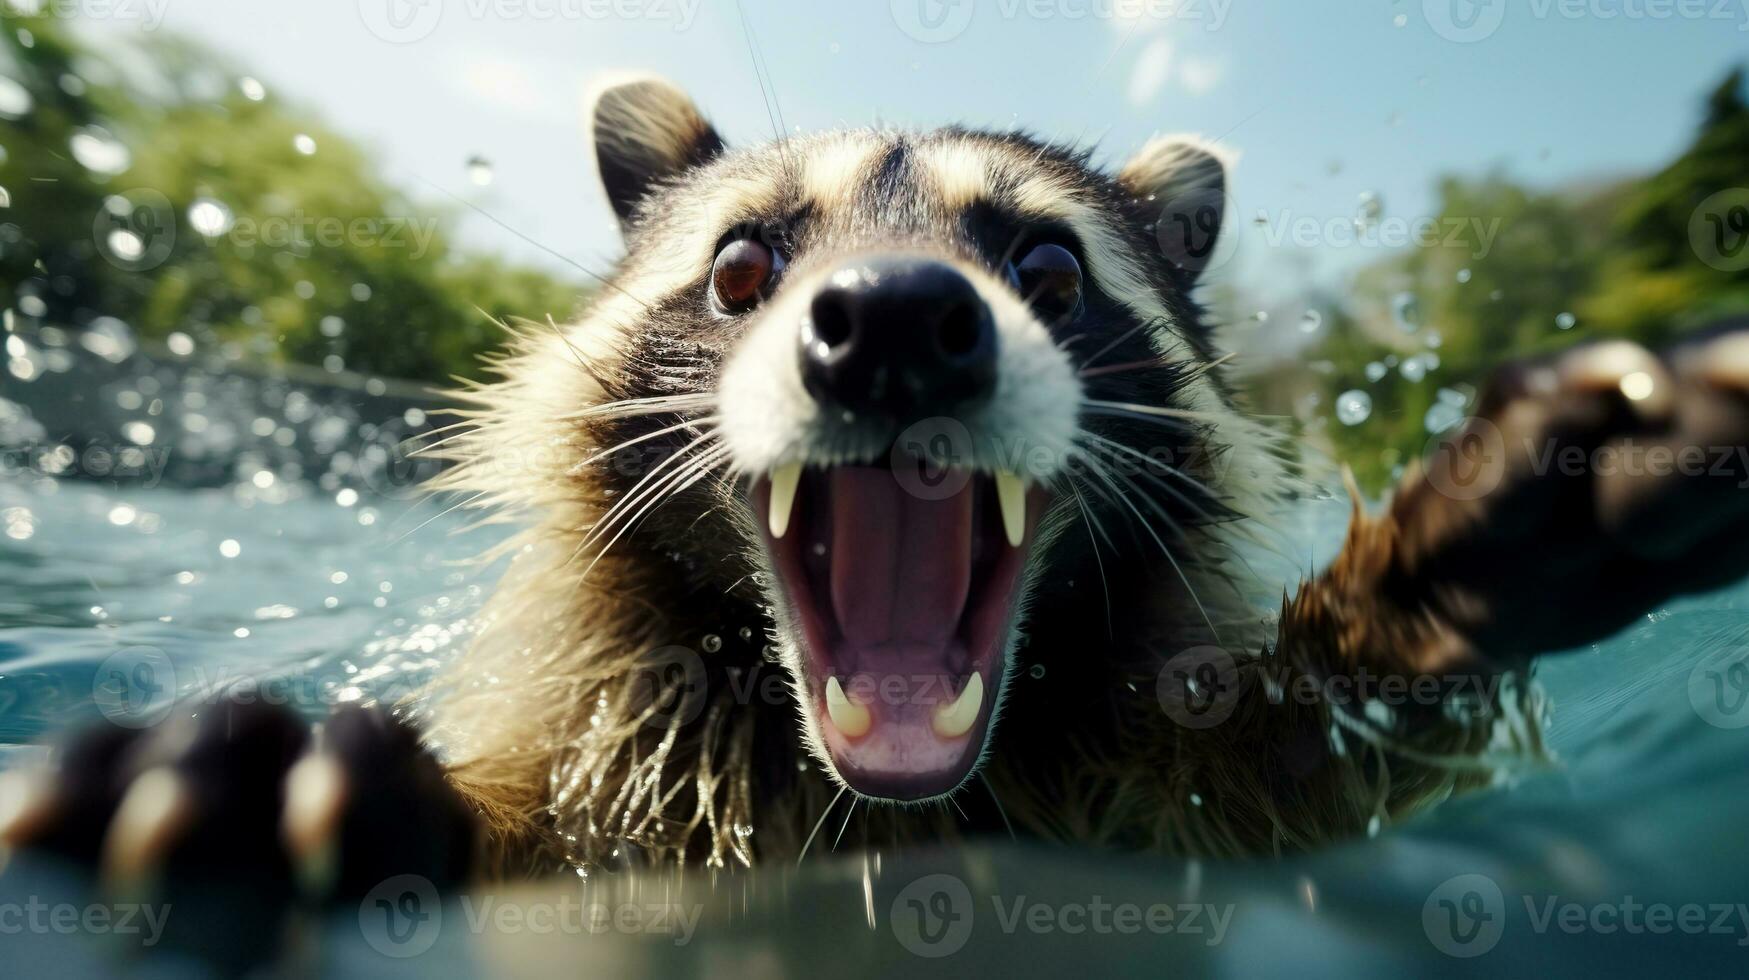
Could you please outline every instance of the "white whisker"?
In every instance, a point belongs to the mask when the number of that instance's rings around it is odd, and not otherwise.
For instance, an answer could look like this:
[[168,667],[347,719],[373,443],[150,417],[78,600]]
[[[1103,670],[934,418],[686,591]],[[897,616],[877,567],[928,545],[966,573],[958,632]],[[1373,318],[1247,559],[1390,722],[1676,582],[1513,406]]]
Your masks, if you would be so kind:
[[805,859],[813,841],[838,801],[846,793],[847,787],[840,787],[837,794],[831,800],[823,811],[806,840],[797,860],[798,869]]

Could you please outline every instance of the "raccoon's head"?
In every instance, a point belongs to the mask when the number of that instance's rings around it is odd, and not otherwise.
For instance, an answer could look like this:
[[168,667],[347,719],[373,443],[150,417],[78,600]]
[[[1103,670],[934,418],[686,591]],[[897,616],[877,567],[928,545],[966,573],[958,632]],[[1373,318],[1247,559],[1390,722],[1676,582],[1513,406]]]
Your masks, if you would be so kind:
[[[604,297],[627,366],[609,386],[622,403],[688,407],[685,411],[623,424],[613,438],[668,442],[679,454],[612,491],[627,505],[652,504],[723,468],[736,476],[729,491],[651,532],[721,589],[758,588],[799,705],[803,740],[831,774],[860,795],[895,801],[928,800],[956,790],[987,754],[1030,602],[1035,620],[1050,613],[1058,568],[1136,519],[1165,553],[1175,518],[1218,508],[1191,479],[1179,485],[1143,464],[1120,481],[1108,469],[1142,440],[1120,438],[1126,425],[1162,441],[1156,406],[1177,406],[1179,434],[1223,404],[1190,291],[1219,226],[1225,169],[1213,151],[1193,141],[1155,140],[1114,177],[1091,170],[1083,156],[1020,136],[951,129],[926,133],[850,130],[731,151],[682,93],[657,80],[612,85],[597,97],[592,125],[600,171],[629,243],[627,261]],[[753,558],[755,586],[719,553],[730,536]],[[1161,217],[1186,224],[1160,234]]]

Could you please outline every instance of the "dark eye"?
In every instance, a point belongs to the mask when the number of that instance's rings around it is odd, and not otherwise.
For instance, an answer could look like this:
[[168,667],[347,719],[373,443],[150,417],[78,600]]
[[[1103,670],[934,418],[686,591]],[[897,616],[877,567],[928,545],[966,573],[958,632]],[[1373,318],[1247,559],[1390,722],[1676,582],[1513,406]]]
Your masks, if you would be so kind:
[[741,313],[751,309],[769,293],[785,264],[782,254],[774,248],[753,239],[742,238],[728,242],[718,253],[711,272],[712,296],[718,309],[726,313]]
[[1048,322],[1073,317],[1080,310],[1083,288],[1081,267],[1072,253],[1062,246],[1050,242],[1032,246],[1012,268],[1015,284],[1021,296]]

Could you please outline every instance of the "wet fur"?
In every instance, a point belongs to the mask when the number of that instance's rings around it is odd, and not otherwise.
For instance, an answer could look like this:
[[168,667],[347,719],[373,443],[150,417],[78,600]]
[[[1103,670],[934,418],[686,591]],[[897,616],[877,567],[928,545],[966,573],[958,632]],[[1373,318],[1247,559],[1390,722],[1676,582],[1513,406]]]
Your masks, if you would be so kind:
[[[1143,194],[1220,186],[1222,164],[1203,144],[1155,144],[1115,178],[1094,171],[1083,154],[1018,135],[955,130],[927,133],[857,130],[715,155],[709,124],[670,105],[674,93],[633,88],[638,100],[611,104],[595,128],[656,111],[679,124],[625,137],[643,168],[671,168],[625,209],[628,257],[575,324],[520,324],[490,383],[461,392],[468,424],[441,450],[460,462],[439,483],[497,519],[525,526],[500,552],[511,560],[470,652],[447,671],[433,698],[432,738],[450,762],[452,780],[485,816],[498,873],[637,863],[718,867],[797,858],[815,828],[819,853],[839,834],[859,844],[947,841],[992,833],[1193,855],[1238,855],[1304,848],[1358,833],[1493,775],[1474,758],[1486,748],[1535,754],[1535,700],[1524,690],[1468,719],[1404,718],[1382,725],[1317,706],[1273,703],[1264,677],[1280,664],[1320,676],[1365,663],[1382,670],[1404,666],[1393,617],[1369,606],[1392,547],[1389,523],[1356,512],[1349,545],[1336,566],[1277,607],[1235,555],[1268,534],[1270,514],[1299,492],[1277,433],[1246,415],[1224,372],[1189,270],[1161,260],[1153,226],[1163,205]],[[700,396],[694,416],[707,414],[739,331],[700,315],[709,259],[723,233],[744,221],[780,221],[803,274],[809,258],[853,246],[928,246],[971,264],[991,259],[968,227],[988,202],[1046,212],[1083,242],[1094,287],[1086,316],[1056,339],[1079,365],[1137,365],[1084,377],[1087,398],[1196,412],[1181,418],[1085,416],[1085,427],[1128,445],[1168,448],[1210,492],[1138,482],[1172,521],[1144,508],[1178,568],[1126,510],[1090,491],[1058,494],[1028,576],[1048,578],[1050,602],[1031,604],[1008,664],[1007,691],[979,775],[944,804],[896,808],[843,796],[812,754],[791,697],[737,703],[732,688],[789,683],[789,673],[761,650],[778,643],[747,501],[747,475],[726,464],[655,509],[609,548],[587,536],[644,472],[600,451],[645,436],[637,449],[673,452],[698,436],[683,413],[587,415],[591,407],[655,396]],[[1203,732],[1184,729],[1162,710],[1155,689],[1163,665],[1178,652],[1211,642],[1240,655],[1242,694],[1230,721]],[[651,681],[675,645],[695,651],[706,673],[697,708],[682,724],[649,724]]]

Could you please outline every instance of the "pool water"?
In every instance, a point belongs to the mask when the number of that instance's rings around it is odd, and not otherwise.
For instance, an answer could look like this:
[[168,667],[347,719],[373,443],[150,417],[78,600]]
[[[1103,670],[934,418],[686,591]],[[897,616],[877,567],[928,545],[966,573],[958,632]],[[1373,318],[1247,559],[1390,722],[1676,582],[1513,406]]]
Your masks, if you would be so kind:
[[[1266,864],[1137,864],[1054,852],[1046,859],[1000,849],[928,860],[888,856],[886,881],[903,868],[977,865],[1032,884],[1039,895],[1087,882],[1114,895],[1148,890],[1138,877],[1158,873],[1159,887],[1238,901],[1230,938],[1200,963],[1245,976],[1273,961],[1289,941],[1320,976],[1346,965],[1415,962],[1452,944],[1439,894],[1480,876],[1498,889],[1482,896],[1505,924],[1501,948],[1567,973],[1637,963],[1741,964],[1749,954],[1749,911],[1701,934],[1587,930],[1577,939],[1537,918],[1547,899],[1588,903],[1749,903],[1749,670],[1749,585],[1662,607],[1605,643],[1543,660],[1538,674],[1553,706],[1548,736],[1561,762],[1323,854]],[[314,718],[343,702],[395,701],[413,691],[469,639],[473,617],[499,570],[467,563],[507,532],[466,527],[466,518],[413,495],[246,474],[230,483],[151,486],[50,476],[35,467],[0,470],[0,767],[29,762],[45,737],[84,721],[150,724],[171,711],[197,711],[202,700],[245,676]],[[828,920],[841,905],[851,921],[845,948],[900,969],[912,962],[885,934],[867,857],[839,853],[777,891],[791,897],[765,913],[742,912],[737,929],[772,937],[778,960],[794,958],[820,939],[801,936],[798,915]],[[1344,502],[1310,500],[1293,516],[1299,559],[1276,568],[1284,577],[1329,559],[1347,521]],[[1015,954],[981,931],[973,939],[996,963]],[[1474,945],[1434,962],[1457,968]]]

